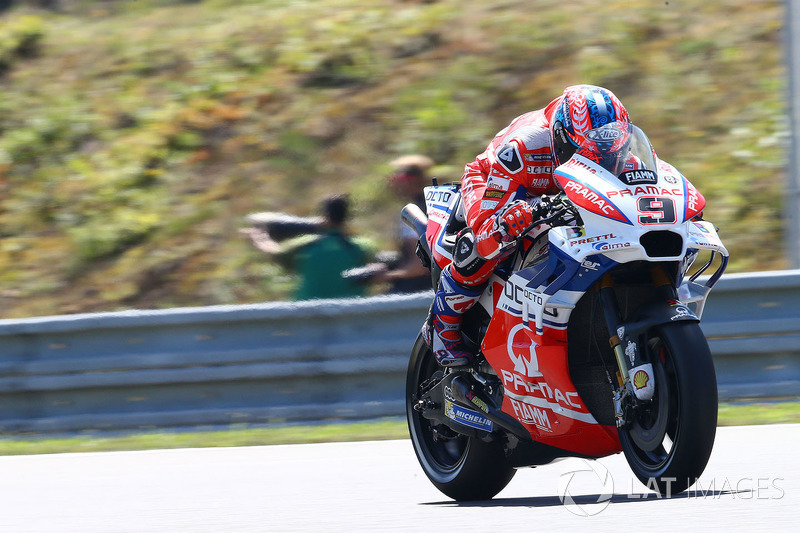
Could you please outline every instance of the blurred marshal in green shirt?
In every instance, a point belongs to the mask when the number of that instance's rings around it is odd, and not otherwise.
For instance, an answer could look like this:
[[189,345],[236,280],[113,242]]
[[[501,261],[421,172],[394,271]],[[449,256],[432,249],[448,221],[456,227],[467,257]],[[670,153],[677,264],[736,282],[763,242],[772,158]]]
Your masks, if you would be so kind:
[[343,271],[362,266],[367,263],[372,254],[365,241],[348,237],[338,228],[327,228],[320,234],[300,236],[283,242],[275,259],[287,269],[295,272],[300,279],[294,294],[294,300],[303,300],[323,298],[340,298],[366,295],[367,286],[341,276]]

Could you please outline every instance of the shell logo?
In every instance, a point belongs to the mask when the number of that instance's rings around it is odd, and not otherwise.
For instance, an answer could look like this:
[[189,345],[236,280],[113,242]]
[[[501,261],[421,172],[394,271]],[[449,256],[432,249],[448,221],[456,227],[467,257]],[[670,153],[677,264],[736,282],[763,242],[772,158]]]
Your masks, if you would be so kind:
[[648,374],[643,370],[638,370],[634,375],[633,381],[634,387],[638,390],[646,387],[649,380]]

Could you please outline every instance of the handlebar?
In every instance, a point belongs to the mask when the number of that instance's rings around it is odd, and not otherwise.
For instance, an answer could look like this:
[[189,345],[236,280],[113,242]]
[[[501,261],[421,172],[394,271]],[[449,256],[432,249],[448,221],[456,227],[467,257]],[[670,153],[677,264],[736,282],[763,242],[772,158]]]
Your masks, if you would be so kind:
[[[526,229],[522,231],[518,238],[522,238],[535,228],[544,224],[552,226],[565,225],[567,215],[571,215],[578,225],[583,225],[583,222],[577,210],[571,202],[567,199],[565,195],[559,195],[554,203],[558,206],[554,212],[548,217],[536,221]],[[559,221],[563,224],[558,224]]]

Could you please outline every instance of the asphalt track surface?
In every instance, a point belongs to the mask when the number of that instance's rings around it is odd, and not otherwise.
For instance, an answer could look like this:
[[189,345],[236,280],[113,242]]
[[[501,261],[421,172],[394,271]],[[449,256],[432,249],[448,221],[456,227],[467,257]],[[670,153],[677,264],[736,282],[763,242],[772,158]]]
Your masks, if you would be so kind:
[[634,479],[621,454],[599,460],[598,474],[586,461],[571,459],[533,469],[520,470],[507,488],[491,501],[458,504],[444,497],[427,480],[417,462],[409,440],[352,443],[0,457],[0,531],[10,533],[35,532],[144,532],[419,531],[479,532],[502,531],[678,531],[797,531],[800,523],[800,424],[720,428],[708,469],[694,489],[670,499],[658,497]]

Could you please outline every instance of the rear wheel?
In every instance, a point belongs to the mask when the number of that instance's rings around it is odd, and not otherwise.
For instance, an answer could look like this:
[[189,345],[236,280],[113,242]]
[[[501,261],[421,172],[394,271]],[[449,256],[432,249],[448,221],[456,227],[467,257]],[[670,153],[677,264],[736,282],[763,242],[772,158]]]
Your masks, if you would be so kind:
[[652,401],[640,404],[628,417],[629,425],[619,430],[620,441],[627,460],[637,478],[647,487],[669,496],[684,491],[702,474],[710,455],[715,437],[718,407],[716,379],[712,358],[705,338],[698,324],[694,322],[680,322],[656,327],[651,330],[646,343],[647,358],[654,366],[655,392]]
[[490,499],[503,489],[516,473],[506,459],[502,444],[498,441],[488,442],[456,433],[446,426],[425,418],[413,408],[413,398],[422,383],[441,370],[431,351],[420,336],[415,343],[409,364],[406,383],[406,407],[409,430],[416,455],[427,477],[444,494],[458,501]]

